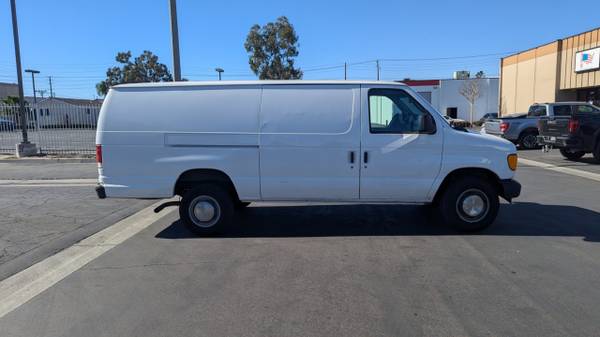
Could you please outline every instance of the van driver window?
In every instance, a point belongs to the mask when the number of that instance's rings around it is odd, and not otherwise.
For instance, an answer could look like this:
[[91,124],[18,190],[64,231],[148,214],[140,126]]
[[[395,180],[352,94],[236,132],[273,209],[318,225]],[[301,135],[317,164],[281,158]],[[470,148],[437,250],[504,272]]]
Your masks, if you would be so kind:
[[418,133],[423,130],[424,115],[429,113],[411,96],[402,90],[388,89],[371,89],[369,92],[369,103],[370,129],[371,133],[392,133],[396,134],[407,133]]

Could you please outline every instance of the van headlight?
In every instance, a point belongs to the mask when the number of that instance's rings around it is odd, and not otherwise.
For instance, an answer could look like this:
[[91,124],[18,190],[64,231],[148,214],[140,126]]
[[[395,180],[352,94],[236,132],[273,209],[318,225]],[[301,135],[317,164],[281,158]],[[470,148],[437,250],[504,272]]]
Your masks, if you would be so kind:
[[510,154],[507,157],[507,159],[508,167],[513,171],[517,170],[518,158],[517,154]]

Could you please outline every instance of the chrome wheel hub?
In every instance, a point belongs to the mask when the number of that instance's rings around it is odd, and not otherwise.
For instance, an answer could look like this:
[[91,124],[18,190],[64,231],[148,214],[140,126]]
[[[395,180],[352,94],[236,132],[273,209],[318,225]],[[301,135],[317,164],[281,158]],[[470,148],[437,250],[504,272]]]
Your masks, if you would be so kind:
[[195,225],[206,228],[214,225],[219,220],[221,211],[218,202],[213,198],[209,196],[198,196],[191,201],[189,208],[189,214],[191,218]]
[[470,222],[476,222],[482,220],[487,214],[489,210],[489,200],[485,193],[478,189],[469,189],[460,194],[457,200],[456,207],[457,214],[463,221]]
[[483,199],[477,195],[472,195],[465,198],[462,203],[462,208],[465,214],[471,217],[475,217],[479,215],[483,212],[485,207]]

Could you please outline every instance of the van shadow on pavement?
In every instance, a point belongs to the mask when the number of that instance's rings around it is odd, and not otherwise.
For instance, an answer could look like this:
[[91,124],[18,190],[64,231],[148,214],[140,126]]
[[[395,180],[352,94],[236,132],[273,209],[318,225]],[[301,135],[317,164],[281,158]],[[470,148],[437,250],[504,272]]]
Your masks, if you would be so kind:
[[[421,235],[464,235],[448,227],[434,223],[428,213],[428,208],[424,206],[382,205],[312,205],[310,206],[284,206],[250,207],[237,213],[232,228],[217,237],[232,238],[259,237],[317,237],[340,236],[398,236]],[[549,236],[582,237],[585,241],[600,242],[600,213],[579,207],[558,205],[543,205],[535,203],[523,202],[510,205],[502,204],[497,218],[494,224],[485,230],[470,235],[525,236]],[[159,239],[202,239],[185,228],[178,219],[155,236]]]

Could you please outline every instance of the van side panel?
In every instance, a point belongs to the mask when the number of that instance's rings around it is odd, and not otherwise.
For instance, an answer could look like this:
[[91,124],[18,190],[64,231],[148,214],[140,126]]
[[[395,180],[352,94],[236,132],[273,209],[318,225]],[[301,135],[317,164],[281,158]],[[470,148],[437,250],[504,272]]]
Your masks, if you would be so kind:
[[242,200],[258,200],[260,196],[258,161],[258,113],[260,101],[260,86],[256,86],[132,88],[118,88],[111,90],[101,111],[96,143],[103,145],[103,164],[100,170],[100,181],[105,187],[107,197],[167,198],[172,196],[177,178],[185,171],[193,169],[215,169],[223,172],[231,178]]
[[[263,200],[358,200],[359,189],[360,113],[359,107],[360,87],[356,85],[279,85],[275,86],[264,86],[260,114],[260,152],[261,192]],[[350,162],[350,153],[354,151],[354,163]]]

